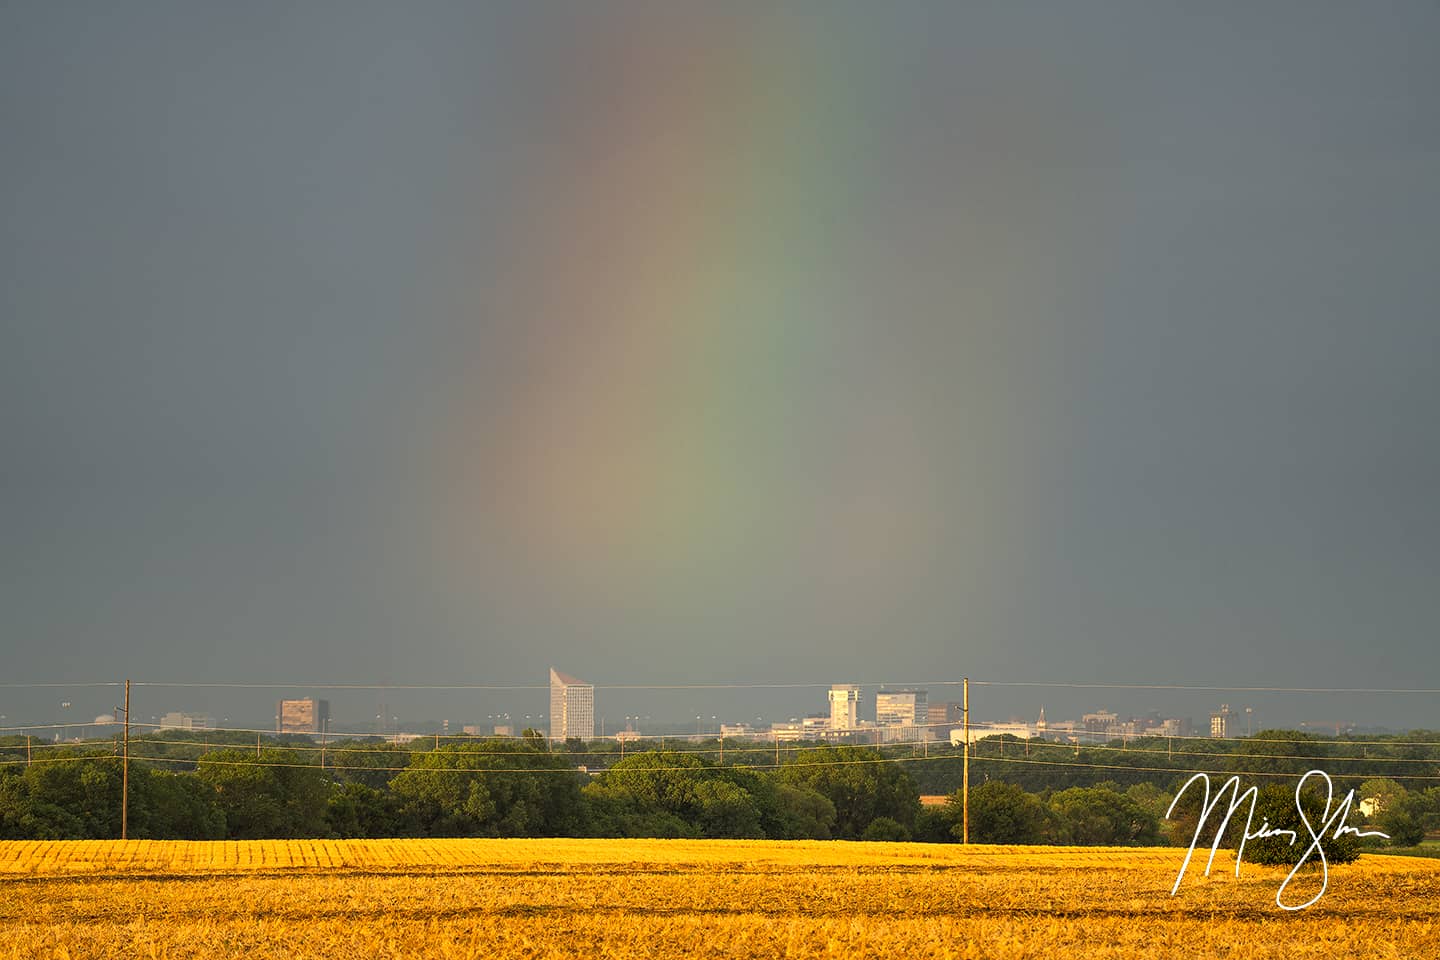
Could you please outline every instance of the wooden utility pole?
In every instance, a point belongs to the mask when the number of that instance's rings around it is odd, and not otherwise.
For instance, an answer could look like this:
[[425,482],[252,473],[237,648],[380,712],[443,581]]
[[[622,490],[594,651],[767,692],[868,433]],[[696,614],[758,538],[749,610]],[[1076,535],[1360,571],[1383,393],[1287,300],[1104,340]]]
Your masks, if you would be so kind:
[[123,739],[122,772],[122,807],[121,840],[128,840],[128,766],[129,754],[128,749],[130,725],[130,681],[128,678],[125,682],[125,693]]
[[32,737],[27,733],[26,737],[27,765],[28,766],[32,764],[32,749],[31,745]]
[[962,784],[962,842],[967,845],[969,841],[969,809],[968,805],[969,791],[969,773],[970,739],[968,677],[963,679],[962,718],[963,722],[964,752]]

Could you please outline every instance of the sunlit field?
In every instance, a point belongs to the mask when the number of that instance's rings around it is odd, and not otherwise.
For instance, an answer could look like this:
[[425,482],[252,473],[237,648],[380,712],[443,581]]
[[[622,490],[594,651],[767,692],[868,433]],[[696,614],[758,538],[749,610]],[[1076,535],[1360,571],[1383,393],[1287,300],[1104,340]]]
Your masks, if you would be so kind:
[[1228,861],[1208,879],[1189,875],[1174,898],[1169,892],[1184,851],[1170,849],[1047,848],[835,842],[596,840],[374,840],[370,841],[130,842],[0,842],[0,957],[564,957],[787,956],[1016,958],[1025,957],[1440,957],[1440,861],[1372,855],[1330,871],[1327,894],[1312,908],[1292,914],[1275,907],[1275,892],[1286,870],[1245,865],[1237,880]]

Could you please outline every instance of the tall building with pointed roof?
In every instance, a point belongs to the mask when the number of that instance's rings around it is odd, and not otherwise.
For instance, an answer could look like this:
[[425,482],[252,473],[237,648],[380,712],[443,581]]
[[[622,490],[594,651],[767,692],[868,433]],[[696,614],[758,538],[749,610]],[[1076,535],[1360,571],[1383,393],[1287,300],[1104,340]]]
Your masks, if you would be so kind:
[[550,673],[550,739],[561,741],[572,738],[586,740],[593,739],[595,731],[594,712],[594,686],[551,668]]

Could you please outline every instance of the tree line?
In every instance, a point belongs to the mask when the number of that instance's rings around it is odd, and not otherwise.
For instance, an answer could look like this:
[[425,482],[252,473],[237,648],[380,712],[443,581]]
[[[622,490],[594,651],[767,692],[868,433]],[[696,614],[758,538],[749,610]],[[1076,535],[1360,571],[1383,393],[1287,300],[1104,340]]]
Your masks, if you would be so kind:
[[[553,745],[529,730],[526,737],[399,745],[357,741],[322,744],[297,736],[241,748],[234,733],[214,744],[158,737],[143,742],[150,758],[130,761],[128,835],[135,838],[217,839],[487,836],[679,837],[955,841],[963,835],[958,758],[943,751],[914,764],[915,748],[807,745],[783,753],[749,746],[627,752],[574,742]],[[1166,822],[1165,810],[1187,775],[1182,767],[1171,773],[1147,747],[1084,748],[1105,761],[1083,768],[1073,746],[984,742],[971,763],[970,840],[983,843],[1126,844],[1189,843],[1195,823],[1188,803]],[[121,761],[109,748],[48,749],[31,764],[17,741],[0,743],[0,839],[101,839],[119,836]],[[1402,845],[1413,845],[1440,824],[1440,789],[1419,780],[1422,757],[1409,778],[1336,778],[1340,788],[1378,799],[1373,821]],[[1210,756],[1215,772],[1297,774],[1339,760],[1330,745],[1294,732],[1268,731],[1246,747]],[[1293,803],[1293,783],[1267,787],[1273,825]],[[1028,750],[1028,763],[1004,763],[1000,751]],[[1196,741],[1186,741],[1182,763],[1197,764]],[[921,793],[946,796],[945,802],[921,806]],[[1131,767],[1113,761],[1117,752],[1142,759]]]

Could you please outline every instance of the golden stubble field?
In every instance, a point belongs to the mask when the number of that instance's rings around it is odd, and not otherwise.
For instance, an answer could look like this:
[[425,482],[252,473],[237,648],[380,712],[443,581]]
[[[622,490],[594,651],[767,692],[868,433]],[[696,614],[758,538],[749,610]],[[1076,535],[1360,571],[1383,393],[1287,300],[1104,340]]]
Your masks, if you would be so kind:
[[1440,861],[1378,856],[1331,869],[1327,894],[1314,906],[1297,914],[1279,910],[1273,899],[1286,870],[1246,865],[1236,880],[1229,860],[1207,880],[1195,873],[1170,897],[1182,849],[1053,848],[826,842],[603,840],[371,840],[214,842],[0,842],[0,960],[8,958],[653,957],[944,957],[967,958],[1305,957],[1440,958]]

